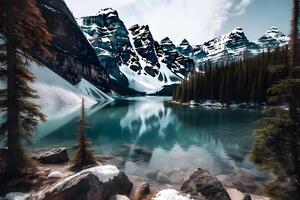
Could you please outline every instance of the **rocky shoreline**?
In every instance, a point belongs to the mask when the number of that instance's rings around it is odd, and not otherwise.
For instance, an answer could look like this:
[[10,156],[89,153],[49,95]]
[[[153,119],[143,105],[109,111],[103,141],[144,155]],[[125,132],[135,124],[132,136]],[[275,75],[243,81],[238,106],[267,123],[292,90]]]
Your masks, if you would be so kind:
[[211,101],[210,100],[201,102],[189,101],[191,102],[184,103],[172,100],[171,103],[178,105],[188,106],[193,107],[203,107],[209,109],[220,109],[233,108],[231,109],[239,108],[243,109],[260,110],[268,105],[264,104],[261,105],[256,103],[250,103],[252,102],[246,103],[241,103],[237,104],[235,103],[227,104],[219,102]]
[[[32,157],[38,162],[37,176],[27,180],[14,180],[4,187],[1,186],[0,193],[3,197],[0,197],[1,200],[59,200],[77,199],[88,200],[98,199],[121,200],[131,199],[138,200],[148,199],[161,200],[177,199],[182,200],[242,200],[246,199],[261,200],[266,200],[270,198],[254,195],[244,194],[236,189],[227,187],[220,179],[212,175],[206,170],[202,169],[198,169],[188,177],[182,176],[182,181],[179,187],[173,185],[168,181],[170,177],[159,174],[152,173],[164,184],[158,184],[154,182],[146,182],[138,177],[126,174],[118,169],[115,165],[118,165],[119,160],[112,157],[102,157],[98,156],[99,165],[88,168],[76,173],[70,170],[69,158],[67,149],[63,148],[56,149],[36,151]],[[137,148],[133,150],[146,155],[147,151],[141,148]],[[31,187],[24,187],[27,183]],[[152,172],[148,172],[150,177]],[[124,145],[125,148],[129,146]]]

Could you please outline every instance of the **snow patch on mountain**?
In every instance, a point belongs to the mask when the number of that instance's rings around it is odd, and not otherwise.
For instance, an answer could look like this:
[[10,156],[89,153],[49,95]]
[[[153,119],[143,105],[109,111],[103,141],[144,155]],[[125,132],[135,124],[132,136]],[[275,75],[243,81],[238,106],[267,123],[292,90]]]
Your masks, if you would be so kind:
[[94,48],[100,61],[109,74],[114,83],[116,82],[126,88],[126,87],[142,93],[152,94],[160,91],[166,86],[180,83],[183,77],[194,69],[194,63],[192,59],[179,55],[174,45],[174,51],[169,51],[161,46],[158,42],[154,40],[148,25],[135,25],[127,30],[122,20],[120,20],[117,11],[107,8],[99,11],[97,15],[84,17],[77,21],[83,32]]
[[282,46],[288,45],[290,38],[281,32],[277,27],[273,26],[261,37],[256,41],[254,42],[256,43],[264,49],[264,51],[267,51],[268,48],[276,48],[277,46],[281,47]]
[[257,55],[270,49],[270,50],[287,45],[289,41],[289,37],[280,32],[277,27],[273,27],[267,31],[264,35],[257,40],[253,42],[249,41],[244,32],[242,27],[235,27],[231,32],[222,35],[204,43],[200,45],[191,46],[185,38],[177,48],[177,50],[183,54],[189,56],[194,59],[197,67],[202,67],[209,62],[211,63],[230,62],[242,59],[245,55],[249,57]]
[[103,92],[92,84],[83,78],[81,80],[75,87],[83,94],[90,97],[98,102],[114,101],[113,100],[113,99],[105,93]]
[[179,84],[181,80],[178,76],[175,75],[164,65],[161,66],[160,71],[158,75],[154,77],[142,71],[143,72],[139,74],[131,70],[126,66],[125,67],[124,65],[120,67],[120,71],[128,78],[129,86],[131,88],[139,92],[144,92],[147,94],[153,94],[163,89],[163,87],[168,85]]
[[35,63],[30,63],[30,69],[36,78],[36,82],[32,83],[32,87],[37,91],[40,98],[36,101],[42,106],[42,110],[49,118],[56,117],[62,117],[75,111],[80,107],[82,99],[83,97],[85,100],[86,106],[89,107],[97,103],[97,101],[86,95],[84,95],[71,84],[48,68],[43,66],[39,66]]

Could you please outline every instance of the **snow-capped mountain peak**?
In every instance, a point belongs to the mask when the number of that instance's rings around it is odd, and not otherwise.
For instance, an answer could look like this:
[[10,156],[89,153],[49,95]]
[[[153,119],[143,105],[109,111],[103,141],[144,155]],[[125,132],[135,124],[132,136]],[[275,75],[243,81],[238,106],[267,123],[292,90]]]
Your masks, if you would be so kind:
[[284,34],[280,31],[279,30],[276,26],[273,26],[261,37],[255,42],[259,45],[265,50],[268,48],[274,48],[278,46],[283,46],[287,45],[289,41],[289,37]]
[[[243,31],[242,27],[237,27],[228,33],[215,38],[201,45],[197,45],[193,47],[193,51],[189,53],[193,58],[197,64],[198,67],[202,66],[208,61],[215,63],[222,61],[223,62],[229,62],[244,55],[248,48],[252,45],[247,38]],[[178,46],[179,50],[180,50],[181,46]]]
[[184,41],[177,47],[178,51],[183,53],[193,58],[196,64],[196,67],[200,67],[204,66],[208,62],[214,63],[223,62],[230,62],[241,59],[244,55],[251,56],[256,55],[265,51],[269,48],[273,49],[279,46],[284,46],[288,44],[289,38],[279,31],[277,27],[272,27],[261,37],[256,41],[252,42],[248,40],[242,28],[238,26],[228,33],[215,38],[204,43],[200,45],[196,45],[191,49],[183,51],[188,46],[188,42]]
[[101,9],[98,13],[98,15],[113,15],[118,16],[118,15],[117,11],[111,8],[103,8],[105,9]]
[[190,44],[187,39],[183,39],[179,46],[190,46]]
[[277,37],[277,38],[281,37],[285,37],[285,35],[281,32],[279,30],[276,26],[272,26],[266,33],[265,35],[268,35],[272,37]]
[[187,39],[183,39],[181,43],[179,45],[177,49],[178,49],[179,53],[180,53],[186,56],[190,56],[190,52],[193,51],[193,48],[190,44]]
[[243,30],[243,28],[239,26],[235,28],[234,28],[232,32],[233,33],[240,33],[238,34],[243,33],[244,33]]
[[169,37],[165,37],[167,38],[162,39],[160,43],[161,47],[165,50],[171,52],[176,52],[176,47],[172,41]]
[[155,93],[169,85],[179,82],[196,67],[200,68],[204,66],[208,63],[231,62],[241,59],[244,55],[251,56],[256,55],[262,52],[267,48],[273,48],[287,44],[289,39],[274,26],[264,34],[261,38],[254,42],[249,41],[244,32],[242,27],[238,26],[229,32],[199,45],[191,45],[187,39],[183,40],[177,47],[168,36],[159,42],[156,41],[152,34],[148,25],[134,25],[128,29],[118,15],[117,11],[111,8],[107,8],[99,11],[98,15],[94,16],[82,17],[80,25],[81,29],[94,48],[100,61],[109,74],[113,82],[113,89],[120,93],[120,88],[127,90],[128,88],[138,92],[147,93]]
[[113,83],[113,89],[122,94],[120,89],[128,91],[128,89],[144,93],[155,93],[169,86],[179,83],[182,78],[194,68],[194,63],[192,59],[178,54],[175,45],[169,40],[170,46],[166,49],[166,45],[160,44],[154,39],[148,25],[140,25],[136,24],[127,30],[125,25],[118,15],[117,11],[107,7],[107,9],[103,9],[95,16],[82,17],[79,23],[80,27],[94,48],[100,61],[109,74]]
[[160,43],[163,44],[173,44],[173,43],[169,37],[164,37],[166,38],[162,39]]

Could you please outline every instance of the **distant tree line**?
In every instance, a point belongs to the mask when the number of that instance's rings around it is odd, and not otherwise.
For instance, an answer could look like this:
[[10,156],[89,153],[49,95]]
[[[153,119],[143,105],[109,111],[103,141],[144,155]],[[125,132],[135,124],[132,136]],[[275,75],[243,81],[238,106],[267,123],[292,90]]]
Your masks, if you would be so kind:
[[178,102],[185,103],[192,101],[199,102],[207,100],[217,101],[226,104],[248,102],[262,103],[266,101],[268,88],[275,82],[282,79],[288,75],[289,51],[288,45],[285,47],[279,47],[272,51],[268,50],[268,51],[254,57],[248,58],[245,56],[241,61],[230,63],[225,63],[214,65],[207,63],[205,71],[194,72],[179,85],[173,92],[173,100]]

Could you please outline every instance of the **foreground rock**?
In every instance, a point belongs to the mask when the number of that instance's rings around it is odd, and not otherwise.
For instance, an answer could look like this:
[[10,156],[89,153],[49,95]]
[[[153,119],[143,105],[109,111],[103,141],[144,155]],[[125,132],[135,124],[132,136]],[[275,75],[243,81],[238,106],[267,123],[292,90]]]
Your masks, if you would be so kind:
[[207,170],[199,169],[197,170],[199,171],[194,172],[186,182],[184,182],[181,188],[181,191],[187,194],[191,194],[191,199],[198,200],[203,200],[203,197],[208,200],[230,200],[230,197],[226,190],[217,178],[211,175]]
[[270,200],[270,198],[266,197],[248,194],[245,194],[234,188],[227,188],[227,191],[230,196],[231,200]]
[[37,160],[41,162],[41,163],[50,164],[59,164],[67,162],[69,160],[68,153],[66,148],[60,148],[56,149],[52,149],[44,152],[39,153],[35,158]]
[[140,155],[149,156],[151,157],[152,155],[152,151],[149,150],[141,146],[128,144],[123,144],[122,146],[127,149],[132,151],[134,153]]
[[149,199],[149,197],[151,194],[150,184],[148,183],[143,183],[136,188],[136,193],[135,191],[134,198],[132,199],[139,200]]
[[57,184],[52,188],[46,192],[44,200],[75,200],[73,199],[82,200],[104,200],[109,199],[110,196],[120,194],[128,194],[132,188],[132,184],[128,178],[124,173],[119,171],[115,166],[105,165],[107,166],[100,166],[87,169],[80,172],[76,174]]

